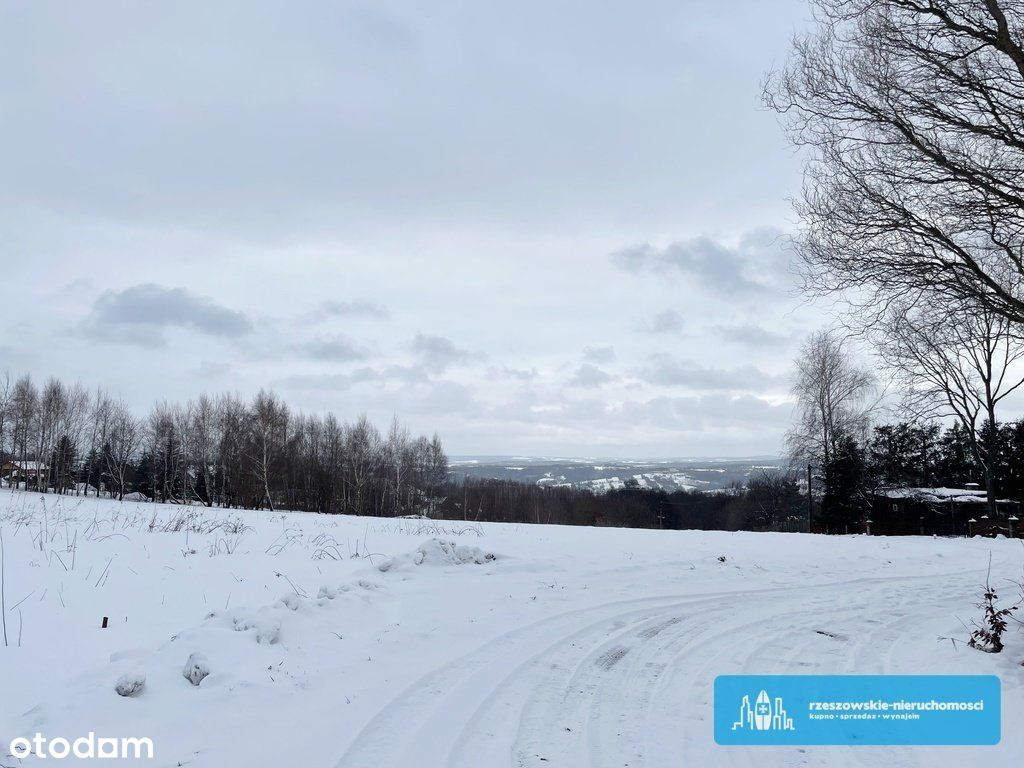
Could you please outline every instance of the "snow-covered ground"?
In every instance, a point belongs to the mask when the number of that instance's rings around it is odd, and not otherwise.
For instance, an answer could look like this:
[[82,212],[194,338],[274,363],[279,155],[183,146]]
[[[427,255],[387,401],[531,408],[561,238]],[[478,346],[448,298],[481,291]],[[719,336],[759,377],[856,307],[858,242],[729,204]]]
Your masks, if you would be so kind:
[[[360,518],[188,508],[2,491],[0,497],[7,648],[0,646],[0,745],[20,735],[73,738],[85,735],[152,737],[158,766],[450,767],[547,766],[1012,766],[1024,756],[1024,635],[1012,626],[1004,654],[987,655],[939,638],[965,638],[991,554],[993,583],[1010,599],[1017,598],[1024,553],[1020,541],[629,530]],[[1003,741],[997,747],[927,748],[717,747],[711,734],[713,678],[728,673],[904,673],[998,674],[1003,682]],[[182,673],[192,653],[210,672],[196,687]],[[143,690],[125,698],[114,691],[120,679],[124,691],[144,676]],[[1,758],[1,765],[38,764],[43,760]]]

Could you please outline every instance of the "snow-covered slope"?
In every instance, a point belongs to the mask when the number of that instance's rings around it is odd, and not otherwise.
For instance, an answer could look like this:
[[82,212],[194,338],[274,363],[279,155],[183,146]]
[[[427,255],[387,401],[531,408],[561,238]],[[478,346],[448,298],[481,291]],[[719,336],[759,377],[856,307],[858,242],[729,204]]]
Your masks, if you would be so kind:
[[[986,655],[940,637],[964,638],[991,554],[993,580],[1012,599],[1024,559],[1021,542],[604,529],[334,517],[292,513],[240,512],[1,492],[7,647],[0,647],[0,744],[19,736],[149,736],[156,745],[154,765],[379,767],[540,766],[935,766],[954,758],[959,766],[1013,766],[1024,750],[1024,679],[1024,637],[1013,627],[1002,655]],[[945,750],[902,748],[723,748],[712,741],[711,691],[719,673],[995,673],[1004,681],[1004,738],[998,747]],[[182,676],[191,655],[208,673],[197,686]],[[114,686],[139,682],[145,686],[133,696],[119,696]]]

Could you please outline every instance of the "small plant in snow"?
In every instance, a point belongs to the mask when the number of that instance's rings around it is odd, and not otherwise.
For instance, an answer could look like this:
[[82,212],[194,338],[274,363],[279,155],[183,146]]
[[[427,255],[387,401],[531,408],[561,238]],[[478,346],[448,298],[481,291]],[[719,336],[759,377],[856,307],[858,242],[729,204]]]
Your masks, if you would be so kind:
[[241,535],[233,537],[220,537],[208,545],[207,549],[209,556],[213,557],[219,555],[233,555],[241,539]]
[[[976,605],[983,610],[982,622],[972,621],[974,628],[971,632],[968,643],[969,647],[991,653],[1000,653],[1003,649],[1002,636],[1008,625],[1008,620],[1012,614],[1020,606],[1016,604],[1008,607],[998,608],[996,602],[999,596],[990,584],[987,576],[981,601]],[[990,557],[989,572],[991,567]]]
[[241,517],[235,516],[226,519],[220,523],[220,529],[226,534],[241,535],[249,532],[253,530],[252,526],[245,524]]

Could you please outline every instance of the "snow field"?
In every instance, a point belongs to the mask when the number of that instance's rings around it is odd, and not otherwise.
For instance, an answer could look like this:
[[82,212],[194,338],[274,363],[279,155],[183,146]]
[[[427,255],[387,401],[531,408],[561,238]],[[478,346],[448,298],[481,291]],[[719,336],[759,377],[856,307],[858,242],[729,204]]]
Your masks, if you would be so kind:
[[[4,491],[0,495],[8,647],[0,649],[0,747],[16,736],[148,736],[156,744],[154,765],[229,766],[671,766],[934,766],[954,758],[961,766],[1011,766],[1023,755],[1024,637],[1013,625],[1003,655],[987,655],[942,638],[965,639],[991,555],[993,580],[1005,602],[1017,599],[1024,547],[1013,541],[608,529],[330,516],[179,507]],[[1004,739],[993,748],[722,748],[712,742],[711,691],[715,675],[732,673],[999,674],[1003,681]]]

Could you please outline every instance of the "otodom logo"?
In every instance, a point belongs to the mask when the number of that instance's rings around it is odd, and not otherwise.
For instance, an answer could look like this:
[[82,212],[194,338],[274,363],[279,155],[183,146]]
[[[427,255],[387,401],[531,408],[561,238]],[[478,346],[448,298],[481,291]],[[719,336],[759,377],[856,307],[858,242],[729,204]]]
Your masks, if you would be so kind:
[[49,738],[37,732],[33,738],[19,737],[12,740],[8,748],[8,754],[20,761],[33,756],[39,759],[59,759],[71,758],[77,760],[108,759],[154,759],[154,744],[152,739],[147,737],[98,737],[93,731],[82,737],[71,739],[61,737]]
[[793,720],[787,713],[781,697],[776,697],[773,702],[766,690],[761,690],[752,706],[749,695],[744,695],[740,704],[739,713],[739,719],[732,724],[732,731],[745,729],[761,731],[795,731]]

